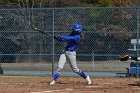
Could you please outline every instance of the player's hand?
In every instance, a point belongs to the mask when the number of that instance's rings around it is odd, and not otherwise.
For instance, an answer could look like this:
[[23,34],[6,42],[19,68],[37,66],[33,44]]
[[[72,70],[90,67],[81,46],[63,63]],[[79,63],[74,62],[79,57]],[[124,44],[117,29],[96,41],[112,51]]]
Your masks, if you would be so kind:
[[60,41],[60,40],[59,36],[53,36],[54,38],[55,39],[59,41]]
[[125,56],[119,58],[120,61],[127,61],[129,59],[129,55],[125,55]]

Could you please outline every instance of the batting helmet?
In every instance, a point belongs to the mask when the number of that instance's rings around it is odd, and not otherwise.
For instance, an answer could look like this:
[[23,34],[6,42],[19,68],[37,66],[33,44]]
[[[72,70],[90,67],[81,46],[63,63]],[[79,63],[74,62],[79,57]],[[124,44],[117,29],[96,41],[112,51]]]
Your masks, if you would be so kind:
[[79,32],[82,32],[82,25],[78,24],[74,24],[72,28],[72,30]]

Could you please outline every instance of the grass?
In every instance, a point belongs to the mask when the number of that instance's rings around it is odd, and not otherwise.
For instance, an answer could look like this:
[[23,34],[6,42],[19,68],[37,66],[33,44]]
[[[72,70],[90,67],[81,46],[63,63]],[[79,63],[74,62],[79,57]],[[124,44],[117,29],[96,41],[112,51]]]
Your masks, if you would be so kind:
[[[83,61],[82,63],[81,61],[77,62],[78,69],[79,68],[85,71],[101,71],[105,72],[109,71],[114,72],[122,72],[126,71],[126,68],[129,68],[130,62],[122,62],[114,60],[110,60],[112,61],[101,61],[85,62]],[[51,71],[52,69],[52,63],[48,62],[44,62],[46,63],[3,63],[1,64],[3,69],[6,70],[15,70],[28,71],[32,70],[37,71],[44,71],[48,70]],[[63,69],[66,71],[70,71],[71,70],[70,66],[68,62],[67,61]],[[55,62],[53,66],[54,66],[54,70],[55,68],[56,70],[58,63]]]

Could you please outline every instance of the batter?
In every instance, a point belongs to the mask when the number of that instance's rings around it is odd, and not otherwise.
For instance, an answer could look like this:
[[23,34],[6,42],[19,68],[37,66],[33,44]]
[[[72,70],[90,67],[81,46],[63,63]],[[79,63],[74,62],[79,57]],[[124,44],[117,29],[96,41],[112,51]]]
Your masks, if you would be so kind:
[[82,77],[87,81],[87,84],[91,84],[91,79],[90,81],[89,75],[88,75],[77,67],[76,60],[76,50],[78,46],[80,43],[80,41],[81,43],[83,38],[82,31],[82,25],[78,24],[74,24],[72,28],[72,32],[67,36],[57,36],[59,37],[54,36],[54,39],[59,40],[57,41],[67,42],[65,49],[61,55],[60,56],[58,65],[57,70],[56,69],[53,79],[53,81],[49,84],[52,85],[56,84],[56,82],[58,79],[61,73],[61,71],[63,68],[66,61],[67,59],[70,64],[70,68],[71,67],[73,71]]

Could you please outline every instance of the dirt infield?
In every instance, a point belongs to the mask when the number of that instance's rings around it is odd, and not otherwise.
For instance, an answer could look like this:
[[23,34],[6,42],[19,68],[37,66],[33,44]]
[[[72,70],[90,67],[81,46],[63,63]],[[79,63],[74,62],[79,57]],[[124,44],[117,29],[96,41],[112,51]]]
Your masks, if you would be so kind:
[[59,82],[55,85],[51,85],[50,87],[49,83],[52,79],[52,77],[42,77],[20,76],[0,76],[0,93],[140,93],[140,84],[138,84],[140,80],[136,78],[92,78],[92,85],[87,85],[85,81],[81,78],[77,77],[73,78],[74,77],[60,77]]

